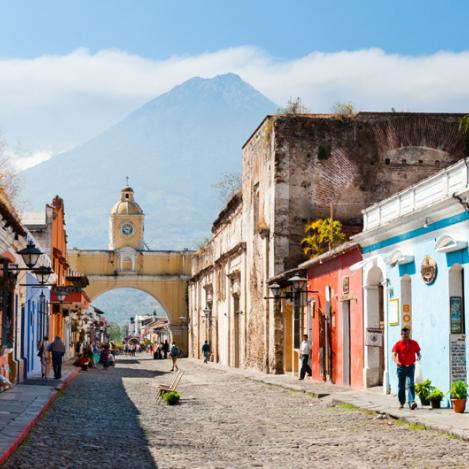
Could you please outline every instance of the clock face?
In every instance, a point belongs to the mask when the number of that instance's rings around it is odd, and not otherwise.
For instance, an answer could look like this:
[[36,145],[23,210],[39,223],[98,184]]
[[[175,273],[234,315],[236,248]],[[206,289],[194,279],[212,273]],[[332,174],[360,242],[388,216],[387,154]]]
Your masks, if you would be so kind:
[[128,222],[126,223],[124,223],[121,228],[121,231],[124,236],[131,236],[134,232],[134,227],[132,223]]

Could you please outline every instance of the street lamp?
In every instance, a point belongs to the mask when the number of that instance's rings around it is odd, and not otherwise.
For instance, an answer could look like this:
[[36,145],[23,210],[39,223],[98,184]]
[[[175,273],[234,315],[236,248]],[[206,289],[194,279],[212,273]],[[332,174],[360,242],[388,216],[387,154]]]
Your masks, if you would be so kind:
[[287,280],[290,284],[290,289],[286,291],[282,295],[280,285],[276,283],[271,284],[269,287],[274,297],[265,297],[265,299],[275,299],[275,315],[280,321],[280,315],[281,311],[280,300],[285,299],[293,301],[294,311],[294,323],[293,327],[294,331],[294,344],[295,348],[299,348],[300,340],[300,332],[302,328],[301,305],[302,293],[307,293],[315,294],[320,293],[316,290],[307,290],[307,279],[297,274]]
[[41,285],[45,285],[46,284],[53,273],[52,269],[49,267],[43,266],[41,266],[33,270],[33,272]]
[[300,275],[295,275],[288,280],[292,285],[295,290],[301,290],[306,286],[307,280],[308,279],[298,276]]
[[66,291],[59,289],[56,292],[57,298],[59,302],[59,303],[63,303],[65,299],[67,294]]
[[25,264],[30,270],[34,268],[40,257],[43,253],[33,244],[32,240],[29,240],[27,246],[21,250],[17,251],[17,254],[21,255],[22,259]]
[[280,290],[281,288],[279,284],[278,283],[274,283],[269,286],[271,287],[269,287],[272,293],[274,298],[276,299],[280,297]]

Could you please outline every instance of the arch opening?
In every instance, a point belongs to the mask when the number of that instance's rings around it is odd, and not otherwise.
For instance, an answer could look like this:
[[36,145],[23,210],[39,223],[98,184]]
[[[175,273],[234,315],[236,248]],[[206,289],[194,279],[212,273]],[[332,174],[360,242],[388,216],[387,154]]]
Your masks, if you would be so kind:
[[152,295],[142,290],[134,288],[124,288],[113,288],[99,294],[93,301],[93,306],[104,312],[109,325],[109,333],[113,341],[131,344],[143,343],[148,346],[160,343],[170,339],[169,323],[167,311],[159,301]]
[[109,321],[123,324],[129,321],[131,317],[140,316],[154,316],[168,319],[168,314],[166,309],[162,303],[152,295],[143,290],[134,288],[113,288],[101,293],[93,299],[93,305],[105,312]]

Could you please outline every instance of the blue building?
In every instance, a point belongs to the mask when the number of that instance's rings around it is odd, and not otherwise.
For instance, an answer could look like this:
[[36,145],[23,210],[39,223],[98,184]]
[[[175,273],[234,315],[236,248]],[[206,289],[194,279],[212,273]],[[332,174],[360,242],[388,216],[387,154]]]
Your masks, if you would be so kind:
[[23,370],[25,379],[35,375],[41,375],[41,364],[38,355],[38,350],[37,346],[44,336],[48,335],[49,326],[48,319],[48,307],[50,299],[50,290],[46,287],[41,287],[36,277],[29,273],[26,273],[26,299],[25,303],[21,305],[21,315],[20,328],[22,336],[20,353],[24,366]]
[[467,370],[468,342],[466,338],[466,300],[469,296],[469,176],[468,161],[462,160],[456,164],[389,198],[364,210],[364,231],[354,238],[362,245],[364,260],[360,266],[363,270],[365,338],[374,335],[374,344],[365,340],[365,382],[368,386],[383,385],[385,392],[397,393],[396,367],[391,358],[393,344],[399,340],[401,327],[410,326],[413,338],[418,341],[422,349],[421,369],[424,377],[432,380],[432,384],[447,393],[452,382],[461,379],[467,382]]

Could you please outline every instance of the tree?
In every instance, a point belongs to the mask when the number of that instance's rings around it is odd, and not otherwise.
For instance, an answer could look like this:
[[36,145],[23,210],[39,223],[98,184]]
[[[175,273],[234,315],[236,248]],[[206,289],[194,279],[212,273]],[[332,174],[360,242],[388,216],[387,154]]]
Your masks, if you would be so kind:
[[354,106],[351,102],[338,102],[333,106],[332,111],[336,117],[336,118],[341,119],[349,119],[353,117],[356,113]]
[[279,108],[278,111],[279,114],[290,114],[294,115],[301,114],[306,114],[310,112],[308,108],[303,105],[300,97],[296,97],[298,98],[290,98],[287,104],[284,108]]
[[225,173],[218,182],[213,185],[214,189],[218,192],[219,199],[224,203],[228,201],[232,196],[241,190],[242,184],[242,175],[239,173]]
[[328,248],[332,248],[335,244],[339,244],[347,239],[343,232],[341,222],[330,218],[318,219],[306,223],[304,228],[305,236],[301,242],[305,255],[308,255],[311,259],[325,252]]
[[5,140],[4,140],[0,134],[0,185],[5,191],[9,198],[17,205],[21,187],[21,179],[12,164],[11,159],[8,155],[8,148]]
[[110,338],[113,342],[116,342],[120,341],[122,337],[122,333],[120,325],[116,323],[112,322],[111,322],[108,327],[108,334]]

